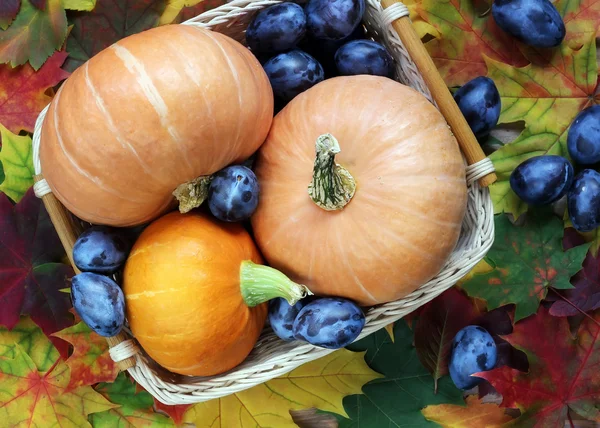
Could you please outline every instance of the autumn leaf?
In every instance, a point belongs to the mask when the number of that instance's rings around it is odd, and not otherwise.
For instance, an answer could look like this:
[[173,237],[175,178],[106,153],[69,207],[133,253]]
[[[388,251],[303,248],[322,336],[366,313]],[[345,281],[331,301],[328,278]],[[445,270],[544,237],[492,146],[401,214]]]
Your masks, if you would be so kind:
[[159,20],[159,25],[164,25],[173,23],[183,9],[187,7],[195,6],[203,2],[205,0],[167,0],[166,6]]
[[[71,305],[69,295],[58,290],[69,287],[68,279],[73,273],[70,267],[60,262],[64,256],[64,251],[49,217],[40,200],[29,190],[22,200],[14,207],[6,196],[0,194],[0,324],[12,329],[19,321],[19,314],[29,314],[47,336],[72,324],[72,317],[69,311]],[[59,349],[66,349],[64,342],[57,338],[52,338],[54,343],[58,342]]]
[[33,184],[33,175],[34,175],[31,138],[28,136],[19,136],[12,133],[5,128],[0,123],[0,134],[2,145],[0,152],[0,164],[2,164],[4,179],[0,184],[0,191],[9,196],[12,200],[16,202],[20,201],[24,194]]
[[44,372],[48,371],[50,368],[59,357],[59,353],[37,325],[28,317],[22,316],[17,324],[10,330],[5,327],[0,327],[0,358],[14,359],[16,355],[15,350],[15,344],[18,344],[21,348],[32,360],[39,371]]
[[65,9],[80,11],[90,11],[94,9],[96,5],[96,0],[62,0],[63,5]]
[[67,18],[61,0],[47,0],[46,7],[42,10],[35,8],[29,0],[22,0],[22,6],[13,23],[4,31],[0,31],[0,63],[10,63],[13,67],[24,64],[29,61],[34,70],[38,70],[51,55],[62,46],[67,34]]
[[471,1],[451,0],[422,0],[418,6],[418,11],[421,17],[439,32],[441,36],[426,43],[426,47],[447,85],[451,87],[463,85],[470,80],[476,77],[485,75],[487,71],[484,56],[516,66],[524,66],[529,63],[521,53],[516,40],[501,30],[490,16],[480,17],[475,10],[475,6]]
[[530,364],[528,373],[504,367],[476,374],[490,382],[503,397],[502,406],[521,409],[521,416],[515,421],[515,425],[520,427],[529,426],[563,426],[569,409],[589,420],[600,421],[600,378],[597,373],[600,362],[600,344],[597,339],[600,332],[599,315],[595,315],[593,319],[585,318],[579,328],[576,337],[572,337],[567,319],[550,316],[546,308],[540,307],[538,313],[515,324],[513,333],[504,338],[517,348],[526,353]]
[[[169,5],[167,7],[161,18],[161,24],[164,20],[169,19],[173,16],[171,23],[181,23],[198,16],[207,11],[215,8],[227,3],[227,0],[204,0],[197,2],[195,0],[185,1],[189,4],[195,3],[194,4],[180,9],[178,14],[174,15],[168,11]],[[172,0],[173,5],[181,2],[181,0]]]
[[408,327],[405,320],[394,323],[394,342],[383,328],[348,347],[356,351],[366,351],[365,361],[373,369],[386,377],[376,379],[363,386],[361,395],[351,395],[343,399],[344,407],[350,419],[337,415],[340,428],[355,427],[422,426],[428,423],[420,412],[425,406],[437,404],[463,404],[462,393],[453,384],[448,376],[441,378],[438,384],[438,392],[434,395],[434,379],[420,362],[413,344],[413,333]]
[[157,25],[166,5],[166,0],[97,0],[96,6],[92,12],[86,13],[74,12],[71,21],[74,25],[67,40],[67,50],[70,54],[63,67],[65,70],[72,71],[98,53],[124,37],[149,29]]
[[17,15],[21,5],[21,0],[3,0],[0,4],[0,30],[6,30],[15,18]]
[[509,179],[512,172],[520,163],[534,156],[548,154],[568,156],[566,145],[568,128],[578,113],[595,102],[594,96],[598,77],[595,39],[592,39],[575,52],[565,44],[551,52],[548,63],[532,64],[522,68],[515,68],[486,57],[488,68],[488,76],[494,80],[501,96],[502,110],[499,123],[524,122],[526,127],[514,142],[504,146],[490,156],[496,169],[498,181],[491,186],[491,194],[496,213],[506,212],[518,217],[526,211],[527,207],[510,188]]
[[86,385],[93,385],[100,382],[113,382],[119,372],[118,368],[108,353],[108,344],[104,338],[91,331],[89,327],[83,322],[79,323],[53,334],[54,336],[62,339],[73,345],[73,352],[66,362],[71,370],[71,376],[70,383],[68,388],[71,389]]
[[486,404],[473,395],[466,397],[466,406],[449,404],[433,405],[428,406],[423,409],[422,413],[427,420],[434,422],[446,428],[493,428],[510,422],[513,418],[505,413],[505,411],[496,404],[490,403]]
[[569,281],[571,277],[580,270],[589,245],[582,245],[563,252],[562,247],[563,230],[561,221],[550,213],[530,211],[525,225],[521,227],[513,225],[505,215],[495,216],[496,239],[486,257],[486,262],[494,268],[489,272],[475,275],[461,287],[471,296],[487,300],[489,310],[511,303],[515,303],[515,322],[535,313],[541,300],[545,298],[549,287],[560,289],[573,288]]
[[172,419],[176,426],[181,426],[184,422],[183,418],[186,411],[194,405],[189,404],[181,405],[166,405],[154,398],[154,407],[157,411],[161,411],[165,413]]
[[115,379],[114,383],[101,383],[96,387],[96,391],[107,397],[110,401],[118,406],[105,411],[91,415],[90,420],[94,428],[131,427],[139,428],[146,427],[174,427],[173,421],[161,414],[155,413],[152,409],[153,399],[151,395],[144,391],[136,393],[135,389],[135,385],[123,372]]
[[44,107],[51,101],[51,97],[45,94],[46,91],[68,77],[69,73],[60,68],[68,54],[63,51],[54,54],[36,73],[29,64],[13,68],[8,65],[0,65],[0,122],[11,132],[17,134],[22,130],[33,132],[36,119]]
[[316,407],[322,410],[346,415],[341,401],[346,395],[359,393],[362,385],[380,376],[368,367],[364,359],[364,353],[350,351],[342,349],[299,367],[279,378],[273,379],[249,389],[225,397],[194,405],[184,415],[184,422],[195,423],[197,427],[232,428],[251,426],[255,427],[296,427],[289,413],[290,409],[301,409]]
[[[20,341],[14,341],[12,346],[6,344],[5,332],[0,331],[0,348],[3,352],[0,358],[0,383],[2,390],[0,397],[0,421],[11,427],[24,426],[49,427],[53,426],[70,427],[91,427],[87,420],[89,414],[105,411],[115,406],[87,385],[71,391],[67,391],[70,375],[70,369],[61,359],[48,340],[41,332],[31,332],[31,325],[26,320],[19,324],[21,335],[14,338]],[[30,348],[35,354],[37,362],[25,350]],[[40,349],[50,350],[47,354],[40,354]],[[23,341],[27,347],[23,346]]]
[[465,295],[455,288],[451,288],[424,306],[420,312],[419,318],[415,330],[415,344],[418,357],[422,364],[432,373],[434,380],[434,391],[437,391],[437,380],[448,373],[448,363],[452,340],[459,330],[471,323],[479,314],[474,304]]
[[586,42],[595,37],[598,26],[598,22],[600,19],[600,0],[559,0],[554,4],[563,18],[566,28],[566,35],[565,40],[573,46]]

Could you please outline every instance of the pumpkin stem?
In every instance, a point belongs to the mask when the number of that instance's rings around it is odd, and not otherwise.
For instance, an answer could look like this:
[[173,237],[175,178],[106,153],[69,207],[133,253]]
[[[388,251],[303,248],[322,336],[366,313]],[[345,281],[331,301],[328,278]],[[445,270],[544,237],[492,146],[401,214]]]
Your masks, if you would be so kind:
[[306,286],[298,284],[290,280],[287,276],[275,269],[264,265],[260,265],[250,261],[242,261],[240,268],[240,285],[242,296],[246,304],[250,307],[256,306],[275,298],[280,297],[285,299],[292,306],[297,303],[300,299],[313,294]]
[[335,155],[341,151],[338,141],[332,134],[325,134],[318,137],[316,143],[316,158],[314,164],[312,180],[308,187],[308,191],[309,195],[316,204],[323,209],[328,211],[339,210],[343,209],[350,201],[354,195],[356,188],[356,183],[350,172],[340,165],[335,163]]
[[186,213],[200,206],[208,196],[208,190],[211,180],[211,176],[201,176],[189,182],[179,185],[173,192],[173,194],[179,202],[179,211],[182,213]]

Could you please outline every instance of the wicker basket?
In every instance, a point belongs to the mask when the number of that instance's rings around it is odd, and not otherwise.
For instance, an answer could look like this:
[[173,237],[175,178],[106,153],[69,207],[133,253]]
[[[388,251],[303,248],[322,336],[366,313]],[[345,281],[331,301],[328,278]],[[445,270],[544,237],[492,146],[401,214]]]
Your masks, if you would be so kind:
[[[332,351],[301,342],[285,342],[276,337],[270,328],[266,327],[251,353],[242,364],[227,373],[211,377],[186,377],[167,372],[150,359],[137,344],[126,327],[118,336],[108,339],[111,357],[142,386],[162,403],[171,405],[197,403],[224,396],[249,388],[284,374],[305,363],[327,355]],[[476,182],[494,171],[491,162],[481,153],[479,161],[471,161],[467,169],[467,180],[469,188],[468,206],[459,241],[451,257],[437,276],[414,292],[400,300],[370,308],[366,315],[366,325],[359,338],[364,337],[405,316],[452,286],[482,259],[492,244],[494,235],[493,208],[488,189]],[[424,79],[394,28],[399,18],[408,22],[408,9],[401,3],[395,3],[391,0],[382,0],[390,6],[384,9],[379,0],[366,0],[368,5],[363,23],[372,38],[384,43],[397,62],[397,79],[421,92],[432,102],[441,105],[440,99],[433,97]],[[230,3],[209,11],[182,24],[202,27],[225,34],[245,44],[245,27],[257,11],[280,2],[280,0],[235,0]],[[47,108],[40,115],[36,124],[33,140],[36,181],[34,188],[37,196],[43,199],[64,246],[69,254],[82,224],[55,199],[43,177],[39,160],[40,130]],[[461,131],[471,133],[464,121],[460,125]],[[461,141],[457,126],[453,126],[453,131]],[[467,135],[475,142],[472,133]],[[463,155],[467,152],[463,143]],[[437,74],[438,82],[443,83]]]

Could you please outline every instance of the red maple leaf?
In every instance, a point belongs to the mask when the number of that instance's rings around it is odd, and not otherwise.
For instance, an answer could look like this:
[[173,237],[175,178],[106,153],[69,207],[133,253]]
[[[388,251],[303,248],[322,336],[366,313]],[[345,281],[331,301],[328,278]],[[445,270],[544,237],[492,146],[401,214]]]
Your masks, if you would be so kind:
[[513,333],[504,337],[507,341],[527,355],[529,362],[529,371],[525,373],[506,366],[475,375],[488,380],[503,397],[502,407],[521,409],[521,415],[514,425],[521,427],[554,427],[563,426],[569,409],[589,420],[600,421],[600,374],[600,342],[597,340],[600,334],[600,314],[584,319],[574,338],[570,332],[568,321],[563,318],[552,317],[542,305],[537,313],[515,324]]
[[183,425],[183,417],[186,410],[192,406],[192,404],[180,405],[166,405],[162,403],[155,398],[154,399],[154,406],[157,411],[161,411],[167,414],[174,421],[177,426]]
[[51,97],[46,95],[46,91],[68,77],[69,73],[60,68],[68,55],[65,51],[54,53],[37,72],[28,64],[13,68],[9,65],[0,65],[0,122],[13,133],[17,134],[22,130],[32,132],[38,115],[41,111],[50,101]]
[[[58,290],[70,287],[69,280],[73,273],[72,268],[62,262],[65,255],[63,248],[43,205],[30,189],[20,202],[15,207],[4,194],[0,194],[0,324],[12,329],[17,323],[21,314],[29,315],[47,336],[72,324],[72,317],[69,311],[71,304],[69,295]],[[63,356],[67,355],[68,345],[60,339],[50,337]]]

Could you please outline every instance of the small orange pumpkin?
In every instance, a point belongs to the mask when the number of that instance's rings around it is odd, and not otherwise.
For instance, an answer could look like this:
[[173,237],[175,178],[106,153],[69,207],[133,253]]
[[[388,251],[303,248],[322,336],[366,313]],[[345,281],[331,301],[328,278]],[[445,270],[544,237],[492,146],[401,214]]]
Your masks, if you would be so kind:
[[292,280],[305,284],[316,294],[343,296],[368,305],[396,300],[418,288],[441,270],[457,243],[466,206],[467,194],[464,163],[457,143],[441,113],[421,93],[388,78],[362,75],[333,78],[320,83],[293,99],[275,118],[270,132],[257,157],[256,171],[261,187],[261,196],[257,210],[252,218],[255,240],[269,264],[290,276]]
[[186,375],[208,376],[225,372],[242,362],[252,349],[265,323],[267,310],[265,302],[276,297],[284,297],[293,305],[308,292],[305,287],[293,283],[285,276],[271,268],[260,265],[262,259],[250,236],[240,224],[217,222],[205,214],[172,212],[154,221],[143,231],[131,251],[124,270],[123,284],[128,322],[133,334],[144,349],[158,364],[175,373]]
[[202,193],[207,180],[194,180],[212,174],[229,164],[243,161],[256,151],[267,135],[273,117],[273,95],[268,79],[257,59],[240,43],[224,35],[189,25],[169,25],[142,32],[123,39],[102,51],[76,70],[62,86],[51,103],[41,130],[40,160],[44,176],[53,192],[69,211],[90,223],[123,226],[140,224],[156,218],[173,205],[175,192],[186,210],[198,205],[193,192]]

